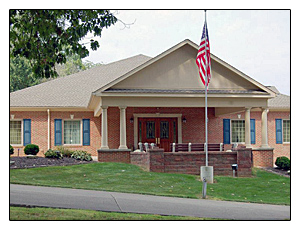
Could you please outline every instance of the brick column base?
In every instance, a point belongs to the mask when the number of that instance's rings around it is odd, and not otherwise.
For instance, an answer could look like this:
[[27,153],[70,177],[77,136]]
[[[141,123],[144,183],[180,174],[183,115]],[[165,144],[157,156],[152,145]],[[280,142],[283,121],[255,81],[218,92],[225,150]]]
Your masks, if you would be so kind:
[[252,174],[251,165],[251,148],[238,148],[237,150],[236,148],[237,154],[237,160],[238,168],[237,173],[238,177],[250,177]]
[[253,161],[253,167],[273,167],[273,148],[255,148],[257,149],[252,149],[252,154],[253,158],[252,163]]
[[129,149],[124,149],[126,150],[120,149],[101,149],[97,151],[98,153],[98,161],[101,162],[115,162],[126,163],[130,163],[130,154],[131,150]]

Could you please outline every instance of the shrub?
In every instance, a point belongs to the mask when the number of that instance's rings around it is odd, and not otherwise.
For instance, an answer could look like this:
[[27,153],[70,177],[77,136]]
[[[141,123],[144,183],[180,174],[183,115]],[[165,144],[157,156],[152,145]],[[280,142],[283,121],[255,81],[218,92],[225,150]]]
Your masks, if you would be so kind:
[[287,159],[289,158],[282,156],[284,157],[278,157],[276,160],[275,165],[280,168],[283,169],[287,170],[290,169],[290,159]]
[[37,155],[37,154],[39,151],[39,147],[37,145],[33,144],[29,144],[27,145],[26,145],[24,149],[24,153],[27,155]]
[[75,151],[62,147],[64,146],[61,146],[57,147],[57,150],[61,153],[62,157],[66,157],[70,158],[71,156],[74,152]]
[[10,144],[10,148],[9,151],[10,155],[14,154],[14,149]]
[[72,155],[71,156],[71,157],[76,159],[78,160],[87,161],[91,161],[92,159],[91,154],[89,154],[85,151],[79,150],[75,150],[77,151],[74,151]]
[[48,150],[44,153],[44,154],[46,158],[54,158],[59,159],[63,158],[60,152],[61,151],[55,150],[50,149]]

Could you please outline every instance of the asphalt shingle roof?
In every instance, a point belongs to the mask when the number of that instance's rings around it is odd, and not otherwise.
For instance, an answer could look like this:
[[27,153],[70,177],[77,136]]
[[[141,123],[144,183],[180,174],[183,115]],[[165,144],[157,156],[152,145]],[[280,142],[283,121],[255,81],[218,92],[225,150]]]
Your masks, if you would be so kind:
[[10,93],[10,106],[13,107],[87,107],[90,99],[91,93],[102,87],[139,66],[151,59],[150,57],[142,55],[139,55],[108,64],[97,66],[91,69],[77,73],[64,77],[59,78],[34,86]]
[[265,86],[270,89],[274,92],[276,93],[276,97],[273,98],[268,100],[268,106],[269,108],[278,109],[290,109],[290,96],[282,94],[281,94],[275,86]]

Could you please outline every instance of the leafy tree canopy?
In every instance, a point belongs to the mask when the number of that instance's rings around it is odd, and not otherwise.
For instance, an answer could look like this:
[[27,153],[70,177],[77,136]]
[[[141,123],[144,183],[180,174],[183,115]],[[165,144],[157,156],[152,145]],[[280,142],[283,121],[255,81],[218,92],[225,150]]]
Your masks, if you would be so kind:
[[[11,57],[23,57],[29,60],[32,70],[37,77],[44,78],[56,77],[57,73],[55,69],[55,64],[61,64],[66,63],[67,57],[78,54],[80,58],[87,57],[89,53],[88,48],[79,42],[89,33],[92,33],[94,37],[101,36],[102,30],[116,23],[118,19],[108,10],[10,10],[10,51]],[[90,48],[95,51],[100,46],[97,40],[90,39]]]
[[28,60],[23,57],[20,57],[16,58],[10,58],[10,92],[11,92],[25,88],[34,85],[38,84],[39,82],[34,75],[31,68]]

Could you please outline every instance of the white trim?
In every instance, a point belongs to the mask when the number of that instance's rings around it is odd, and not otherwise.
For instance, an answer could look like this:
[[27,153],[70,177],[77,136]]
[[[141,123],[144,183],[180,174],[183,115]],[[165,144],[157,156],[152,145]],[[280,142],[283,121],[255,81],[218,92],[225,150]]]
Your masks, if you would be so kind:
[[[62,119],[62,146],[70,147],[73,146],[83,146],[82,143],[83,143],[82,126],[82,119]],[[64,121],[80,121],[80,143],[78,144],[65,144],[64,141]]]
[[24,139],[23,134],[23,119],[10,119],[10,121],[21,121],[21,144],[11,144],[11,143],[9,144],[13,147],[23,147],[23,137]]
[[[181,93],[156,93],[158,92],[150,93],[128,93],[108,92],[100,92],[95,94],[96,96],[103,97],[153,97],[162,97],[189,98],[193,97],[196,98],[202,98],[206,96],[203,94],[198,93],[193,94]],[[271,98],[270,95],[264,94],[259,94],[254,93],[250,94],[238,94],[232,93],[230,94],[209,94],[208,96],[212,98],[218,98],[222,97],[223,98],[231,98],[235,97],[246,98],[267,98],[267,99]]]
[[153,113],[150,113],[146,114],[133,114],[134,120],[134,146],[137,150],[138,146],[138,118],[177,118],[177,127],[178,143],[182,143],[182,114],[169,114]]

